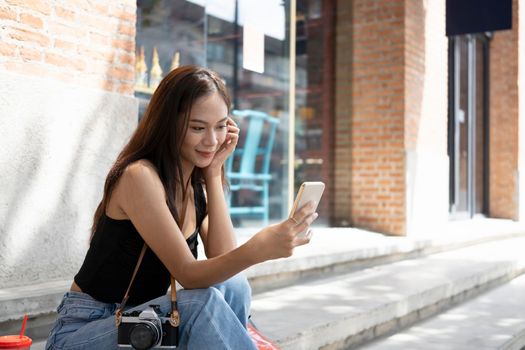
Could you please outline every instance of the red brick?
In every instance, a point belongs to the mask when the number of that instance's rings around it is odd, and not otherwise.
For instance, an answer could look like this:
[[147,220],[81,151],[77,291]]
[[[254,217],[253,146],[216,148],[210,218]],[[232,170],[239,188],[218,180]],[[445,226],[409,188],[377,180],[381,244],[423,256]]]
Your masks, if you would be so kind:
[[27,13],[21,13],[20,16],[20,20],[21,22],[30,26],[36,29],[42,29],[43,27],[43,22],[41,18],[32,15]]
[[134,69],[126,68],[114,67],[110,67],[108,71],[108,76],[115,79],[133,81],[134,79]]
[[17,46],[13,44],[5,43],[7,42],[0,41],[0,56],[7,57],[12,57],[16,56],[16,52]]
[[133,37],[133,40],[129,39],[130,40],[123,40],[117,39],[112,41],[112,46],[116,48],[124,50],[128,52],[134,52],[135,50],[135,41]]
[[50,33],[55,36],[59,36],[61,38],[66,37],[70,37],[82,42],[87,34],[85,29],[77,27],[75,24],[71,23],[66,24],[55,22],[51,22],[48,27]]
[[489,166],[490,216],[499,218],[518,219],[518,205],[517,201],[518,185],[516,176],[518,165],[518,85],[516,77],[518,76],[518,35],[517,22],[518,0],[513,0],[513,30],[507,31],[495,32],[494,37],[491,41],[490,70],[490,95],[491,99],[490,108],[490,145]]
[[85,16],[80,16],[80,22],[83,27],[87,27],[91,30],[94,30],[108,34],[117,32],[117,23],[111,20],[111,18],[107,18],[103,16],[83,15]]
[[60,49],[70,51],[75,51],[76,45],[75,43],[69,41],[57,39],[55,39],[54,43],[54,47]]
[[109,46],[110,40],[110,36],[93,32],[89,32],[89,37],[90,45],[107,46]]
[[136,12],[135,10],[131,10],[128,8],[124,8],[120,6],[121,7],[112,7],[110,11],[110,13],[111,17],[116,18],[121,22],[127,22],[130,24],[134,24],[136,20]]
[[18,40],[27,43],[35,43],[43,47],[49,46],[50,40],[48,36],[40,33],[24,29],[18,28],[11,28],[9,35],[12,39]]
[[128,84],[122,84],[118,86],[117,91],[118,92],[122,94],[129,95],[133,95],[134,91],[134,84],[130,83],[126,83]]
[[41,13],[45,15],[49,15],[51,12],[51,8],[50,4],[46,1],[40,0],[5,0],[6,3],[13,6],[17,6],[30,9]]
[[120,23],[118,28],[119,32],[119,34],[124,35],[126,35],[134,38],[135,36],[135,25],[127,25]]
[[107,16],[109,12],[109,7],[108,2],[103,1],[103,2],[100,3],[94,2],[91,3],[90,11],[100,15]]
[[72,69],[80,71],[84,70],[86,66],[85,62],[78,57],[72,57],[50,52],[46,52],[44,56],[45,62],[50,64],[56,66],[64,68]]
[[126,64],[134,66],[135,64],[135,55],[133,54],[120,54],[119,57],[119,62],[123,64]]
[[57,16],[61,18],[72,22],[73,21],[76,19],[76,12],[72,9],[65,8],[57,5],[55,7],[55,12]]
[[0,7],[0,19],[5,20],[16,20],[17,16],[17,14],[15,10],[11,7]]
[[34,49],[25,47],[20,47],[19,50],[21,58],[25,61],[40,61],[42,58],[42,52],[39,50]]
[[96,49],[84,46],[80,46],[78,49],[78,53],[82,56],[87,57],[92,59],[110,63],[114,61],[115,54],[114,50],[109,49],[103,50],[105,49]]

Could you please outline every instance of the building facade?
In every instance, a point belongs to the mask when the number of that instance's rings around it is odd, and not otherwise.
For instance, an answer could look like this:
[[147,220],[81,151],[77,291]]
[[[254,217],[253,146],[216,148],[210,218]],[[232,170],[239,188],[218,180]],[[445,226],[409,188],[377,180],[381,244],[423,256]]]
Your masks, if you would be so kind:
[[[327,185],[320,209],[321,225],[352,226],[393,235],[411,235],[455,219],[468,219],[478,216],[523,220],[525,213],[522,170],[524,164],[522,90],[524,79],[520,57],[524,57],[519,1],[513,0],[511,29],[446,36],[446,1],[406,0],[294,0],[259,2],[249,1],[147,0],[90,1],[0,0],[0,164],[2,185],[0,191],[0,285],[6,288],[51,280],[70,279],[79,266],[87,248],[93,212],[100,199],[105,174],[136,125],[158,80],[177,65],[196,64],[210,67],[222,75],[233,96],[235,111],[257,110],[280,120],[270,156],[269,221],[284,219],[299,183],[321,179]],[[248,207],[255,206],[251,192],[242,190],[231,200]],[[261,226],[260,218],[240,215],[235,222],[237,226]]]
[[338,1],[337,5],[336,32],[336,83],[335,122],[337,126],[335,172],[335,221],[346,220],[352,225],[395,235],[413,234],[451,220],[481,216],[519,220],[523,193],[519,192],[521,156],[520,137],[519,83],[520,79],[520,5],[518,1],[482,2],[476,4],[493,5],[506,4],[511,28],[488,32],[472,32],[446,36],[447,13],[445,1]]

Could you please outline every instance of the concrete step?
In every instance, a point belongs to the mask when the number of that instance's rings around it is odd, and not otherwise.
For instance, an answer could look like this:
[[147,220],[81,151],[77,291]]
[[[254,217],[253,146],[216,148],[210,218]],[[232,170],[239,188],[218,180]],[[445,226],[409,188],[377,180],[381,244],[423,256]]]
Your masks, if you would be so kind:
[[[507,220],[493,219],[476,219],[474,220],[451,222],[441,227],[429,227],[427,232],[420,232],[412,237],[394,237],[354,228],[314,228],[314,236],[309,244],[296,249],[293,256],[289,258],[269,261],[252,267],[246,271],[254,294],[292,285],[307,278],[316,278],[336,273],[355,271],[370,267],[461,248],[482,243],[516,237],[525,237],[525,225]],[[254,229],[238,229],[241,244],[254,234]]]
[[510,280],[525,271],[525,256],[522,248],[525,244],[525,238],[520,237],[486,243],[443,253],[388,264],[336,276],[329,275],[324,278],[306,282],[256,295],[252,305],[252,313],[255,322],[265,335],[279,343],[283,349],[345,349],[357,346],[385,334],[393,332],[433,315],[452,305],[465,301],[480,293]]
[[33,343],[31,346],[31,350],[45,350],[45,344],[46,342],[42,340],[34,342]]
[[[516,237],[525,237],[525,226],[508,220],[484,219],[450,223],[445,227],[434,227],[427,232],[422,232],[414,237],[390,237],[364,230],[353,228],[314,228],[315,234],[310,244],[296,249],[292,258],[270,261],[254,266],[246,271],[255,294],[300,283],[308,279],[316,279],[324,276],[349,272],[380,265],[477,244]],[[47,335],[54,317],[54,311],[61,299],[63,294],[69,287],[73,276],[65,280],[51,281],[37,284],[0,289],[0,334],[16,334],[23,314],[27,312],[30,316],[26,333],[35,340],[42,339]],[[239,243],[243,242],[253,235],[256,229],[238,229]]]
[[491,349],[512,350],[525,349],[525,276],[520,276],[506,284],[484,294],[474,299],[393,335],[362,348],[364,350],[446,350],[450,349],[461,350],[487,350]]

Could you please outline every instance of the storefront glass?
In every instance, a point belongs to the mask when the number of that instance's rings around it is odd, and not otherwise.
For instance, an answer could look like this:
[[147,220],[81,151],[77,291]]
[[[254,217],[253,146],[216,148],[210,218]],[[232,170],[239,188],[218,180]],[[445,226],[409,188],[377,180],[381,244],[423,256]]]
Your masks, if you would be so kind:
[[334,138],[333,119],[334,54],[333,56],[334,24],[333,2],[329,0],[299,0],[297,4],[296,27],[296,88],[295,137],[295,184],[296,192],[302,181],[322,181],[326,184],[325,192],[318,208],[319,216],[318,224],[329,223],[331,216],[333,203],[331,202],[333,167],[333,142]]
[[[260,145],[256,147],[251,159],[258,178],[263,180],[254,182],[242,174],[237,181],[234,173],[241,171],[240,167],[250,163],[243,157],[250,152],[240,152],[228,167],[232,184],[230,201],[234,223],[237,227],[255,226],[280,220],[288,215],[290,191],[296,193],[293,184],[289,185],[289,174],[295,171],[294,181],[297,187],[303,181],[323,181],[329,185],[330,137],[323,131],[330,125],[331,115],[329,99],[331,94],[331,58],[323,59],[329,24],[321,0],[298,1],[296,13],[290,0],[137,0],[137,34],[136,38],[137,56],[135,94],[140,102],[140,115],[144,112],[150,97],[160,79],[179,65],[196,64],[216,70],[224,79],[233,99],[234,116],[241,126],[242,132],[238,150],[249,150],[249,139],[259,138]],[[295,87],[290,87],[290,19],[298,15],[296,30],[302,34],[297,40],[297,77]],[[295,114],[295,164],[289,165],[289,129],[290,101],[297,99]],[[264,116],[276,125],[275,135],[271,131],[272,123],[265,123],[259,135],[254,134],[255,127],[248,122],[245,116],[253,114]],[[321,216],[328,219],[329,197],[328,193],[322,201]],[[264,147],[270,141],[270,148]]]

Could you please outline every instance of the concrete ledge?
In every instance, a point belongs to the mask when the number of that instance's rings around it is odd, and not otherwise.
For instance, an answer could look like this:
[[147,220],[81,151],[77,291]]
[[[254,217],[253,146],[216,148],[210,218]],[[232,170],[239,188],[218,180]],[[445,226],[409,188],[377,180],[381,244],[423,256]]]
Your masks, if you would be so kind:
[[68,290],[71,284],[71,280],[66,281],[59,281],[47,282],[39,284],[35,284],[30,286],[16,287],[4,289],[0,289],[0,325],[4,322],[12,320],[20,320],[23,316],[26,313],[32,316],[36,316],[42,314],[46,314],[54,311],[60,302],[64,293]]
[[502,241],[492,242],[426,257],[398,262],[344,275],[317,280],[261,294],[255,297],[252,306],[254,320],[267,336],[275,340],[285,349],[340,349],[356,346],[363,342],[394,331],[435,314],[482,291],[509,280],[525,271],[525,260],[520,249],[525,243],[525,238],[515,238]]
[[420,349],[437,350],[445,348],[471,350],[484,349],[521,350],[525,345],[525,276],[521,276],[507,284],[475,298],[462,305],[451,309],[439,315],[406,330],[378,341],[363,349],[369,350],[401,350]]
[[[525,236],[525,230],[523,226],[507,220],[492,220],[488,219],[454,223],[435,232],[428,232],[415,237],[390,237],[371,232],[353,228],[315,228],[314,238],[309,245],[297,248],[292,258],[271,261],[254,266],[246,271],[255,294],[300,283],[305,281],[328,276],[334,276],[375,266],[389,264],[406,259],[412,259],[430,254],[482,243]],[[64,293],[70,286],[70,279],[4,289],[0,289],[0,329],[6,329],[20,320],[24,313],[28,313],[30,317],[43,319],[54,312]],[[240,242],[247,240],[256,230],[239,229]]]
[[[443,227],[433,228],[414,237],[396,237],[386,236],[372,232],[354,228],[315,228],[313,238],[310,244],[296,249],[293,256],[289,258],[269,261],[249,268],[246,272],[252,286],[254,293],[258,293],[291,285],[305,278],[314,278],[328,274],[354,271],[369,267],[437,253],[492,241],[525,236],[525,226],[508,220],[488,219],[478,219],[469,221],[451,222]],[[246,241],[256,230],[240,229],[241,242]]]

